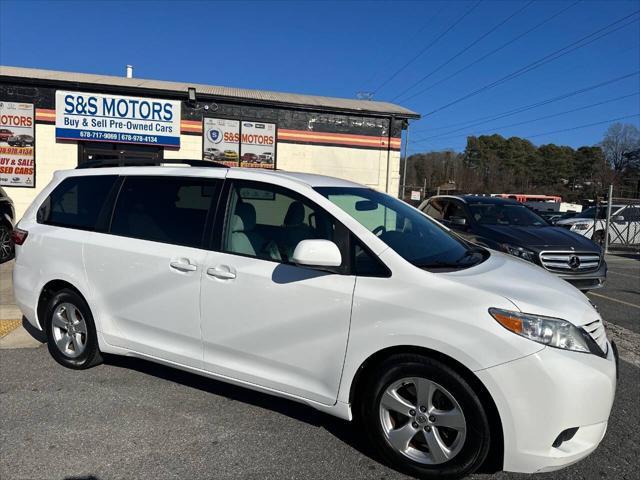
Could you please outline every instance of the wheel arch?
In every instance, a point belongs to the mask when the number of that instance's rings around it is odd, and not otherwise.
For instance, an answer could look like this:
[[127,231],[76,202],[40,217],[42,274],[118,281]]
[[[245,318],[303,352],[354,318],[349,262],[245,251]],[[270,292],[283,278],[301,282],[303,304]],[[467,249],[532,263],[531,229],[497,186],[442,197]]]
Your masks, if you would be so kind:
[[89,305],[86,296],[75,286],[69,282],[61,279],[55,279],[47,282],[42,288],[39,295],[36,310],[37,321],[43,332],[47,333],[43,322],[47,305],[51,298],[58,292],[64,289],[68,289],[73,291],[76,293]]
[[403,354],[413,354],[428,357],[439,361],[454,369],[459,374],[471,385],[478,394],[482,403],[486,408],[489,419],[492,439],[489,453],[483,465],[479,468],[478,473],[493,473],[502,470],[504,453],[504,439],[502,423],[498,409],[490,393],[478,377],[465,365],[450,356],[429,348],[410,345],[397,345],[385,348],[376,352],[368,357],[357,370],[350,387],[349,402],[352,406],[357,399],[360,388],[367,376],[374,372],[377,365],[392,356]]

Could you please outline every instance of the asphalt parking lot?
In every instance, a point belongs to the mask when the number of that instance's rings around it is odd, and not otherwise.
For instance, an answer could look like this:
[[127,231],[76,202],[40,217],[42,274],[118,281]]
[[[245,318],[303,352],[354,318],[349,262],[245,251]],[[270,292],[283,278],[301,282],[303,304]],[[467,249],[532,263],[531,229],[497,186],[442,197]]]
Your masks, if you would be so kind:
[[[323,414],[308,407],[139,360],[111,357],[105,364],[86,371],[67,370],[55,363],[43,346],[37,348],[0,350],[0,479],[133,479],[137,478],[234,479],[391,479],[407,478],[380,464],[368,451],[360,435],[348,423]],[[640,468],[640,368],[632,362],[639,351],[640,325],[640,258],[609,256],[610,276],[606,287],[590,295],[614,333],[625,342],[618,389],[608,432],[598,450],[584,461],[558,472],[536,476],[541,479],[635,479]],[[526,476],[502,473],[495,475],[475,475],[477,479],[518,479]]]

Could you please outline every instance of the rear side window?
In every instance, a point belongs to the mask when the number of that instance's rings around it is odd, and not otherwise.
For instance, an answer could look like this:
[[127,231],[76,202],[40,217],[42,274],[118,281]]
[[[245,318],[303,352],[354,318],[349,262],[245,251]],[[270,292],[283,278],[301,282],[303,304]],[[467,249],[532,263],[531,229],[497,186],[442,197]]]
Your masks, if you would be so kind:
[[38,223],[85,230],[103,230],[105,225],[104,219],[109,216],[102,211],[119,176],[111,175],[109,176],[89,176],[71,177],[64,180],[53,190],[40,207],[37,213],[37,219]]
[[198,248],[202,246],[204,232],[208,213],[218,193],[220,186],[220,180],[193,177],[145,176],[130,176],[125,179],[117,199],[110,231],[112,234],[146,240]]

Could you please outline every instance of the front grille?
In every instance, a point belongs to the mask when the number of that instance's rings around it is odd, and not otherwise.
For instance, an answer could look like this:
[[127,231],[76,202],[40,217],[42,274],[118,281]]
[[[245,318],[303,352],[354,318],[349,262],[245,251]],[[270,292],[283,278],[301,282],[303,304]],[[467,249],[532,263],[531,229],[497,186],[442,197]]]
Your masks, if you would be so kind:
[[540,263],[546,269],[553,272],[562,273],[584,273],[597,270],[600,264],[600,254],[593,252],[574,252],[546,251],[540,253]]
[[600,348],[605,355],[606,355],[608,351],[607,344],[607,339],[605,329],[601,319],[596,320],[583,326],[583,327],[587,332],[593,339]]

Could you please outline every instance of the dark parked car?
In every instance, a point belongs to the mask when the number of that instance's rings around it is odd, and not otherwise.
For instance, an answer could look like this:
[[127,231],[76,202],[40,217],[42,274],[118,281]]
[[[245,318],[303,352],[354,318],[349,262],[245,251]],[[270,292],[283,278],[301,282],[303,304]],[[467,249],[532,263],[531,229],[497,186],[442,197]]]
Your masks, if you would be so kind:
[[553,226],[530,209],[518,202],[502,198],[469,196],[440,196],[432,197],[419,206],[423,212],[446,225],[468,241],[513,255],[534,263],[558,275],[578,288],[584,291],[602,286],[606,278],[607,266],[600,246],[588,239],[560,227]]
[[15,219],[15,212],[13,202],[6,193],[5,190],[0,187],[0,263],[3,263],[13,258],[14,252],[13,244],[11,240],[11,232],[12,232]]
[[15,135],[8,138],[7,143],[11,146],[17,146],[22,147],[29,146],[33,146],[34,142],[34,137],[30,135],[23,134],[19,135]]

